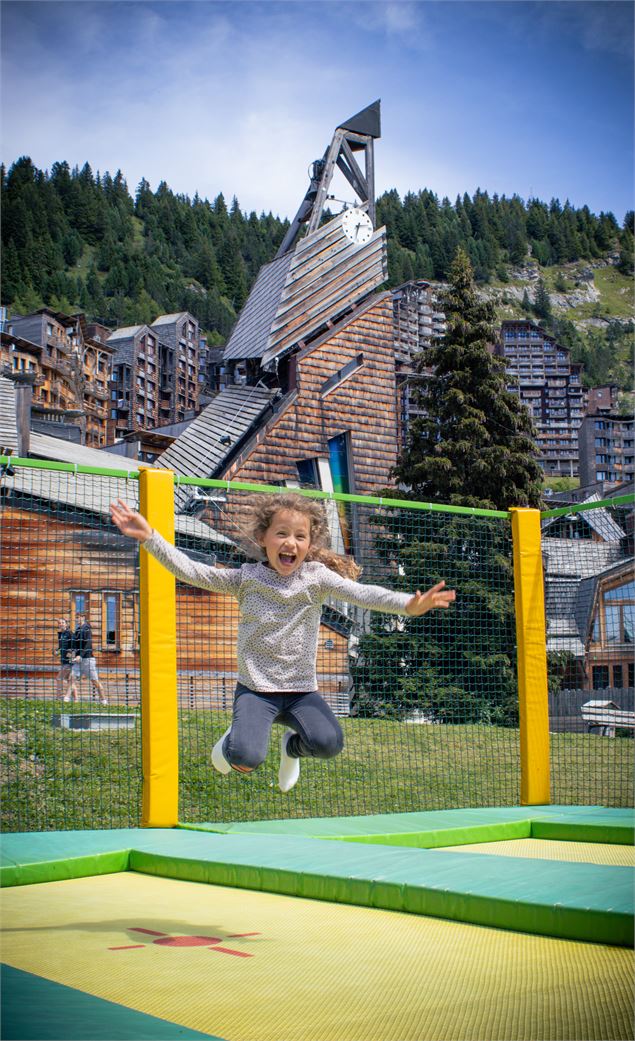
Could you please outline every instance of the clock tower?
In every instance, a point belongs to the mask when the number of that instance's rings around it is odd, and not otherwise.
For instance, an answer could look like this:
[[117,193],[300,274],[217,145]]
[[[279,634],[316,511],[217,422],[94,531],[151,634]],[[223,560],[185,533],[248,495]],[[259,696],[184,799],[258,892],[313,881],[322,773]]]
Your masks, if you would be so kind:
[[[336,168],[340,170],[359,199],[359,205],[352,211],[357,215],[364,215],[360,222],[359,238],[354,239],[342,224],[350,241],[359,244],[367,242],[371,235],[375,222],[374,141],[381,136],[380,113],[380,100],[376,101],[338,126],[329,145],[322,158],[312,163],[310,185],[278,252],[278,258],[291,250],[296,243],[303,225],[307,225],[307,234],[317,231],[328,196],[328,190]],[[363,170],[358,161],[359,157],[363,163]],[[351,223],[353,229],[358,222]]]

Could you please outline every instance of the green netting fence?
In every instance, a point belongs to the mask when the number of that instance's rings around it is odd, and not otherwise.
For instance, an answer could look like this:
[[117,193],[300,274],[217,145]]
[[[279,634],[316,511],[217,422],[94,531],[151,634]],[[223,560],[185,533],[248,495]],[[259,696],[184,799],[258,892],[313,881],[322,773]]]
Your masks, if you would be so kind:
[[[141,800],[138,550],[115,530],[109,519],[108,503],[121,494],[135,508],[138,501],[138,481],[108,475],[76,472],[72,466],[56,469],[41,465],[4,464],[0,518],[2,623],[0,641],[1,728],[3,788],[2,819],[5,830],[27,831],[138,826]],[[82,612],[89,623],[99,687],[91,679],[90,666],[82,666],[83,675],[71,682],[63,657],[65,641],[63,621],[73,635]],[[84,629],[81,653],[89,650]]]
[[635,586],[633,567],[633,498],[624,496],[608,501],[596,501],[556,508],[542,514],[542,547],[545,575],[551,768],[551,794],[553,803],[581,803],[611,805],[633,805],[633,736],[635,728],[635,683],[634,668]]
[[[276,787],[281,727],[274,727],[268,760],[250,776],[219,777],[210,767],[210,749],[229,724],[236,674],[236,602],[177,582],[177,665],[179,728],[179,820],[187,823],[285,817],[363,814],[457,807],[519,804],[520,763],[511,528],[509,515],[313,493],[323,499],[334,548],[352,553],[363,568],[361,581],[409,591],[428,587],[441,578],[458,591],[456,607],[415,620],[365,611],[334,600],[323,609],[317,668],[320,688],[345,729],[345,753],[331,762],[302,760],[300,784],[285,796]],[[140,608],[138,545],[120,535],[109,520],[109,503],[118,497],[138,506],[138,473],[76,466],[4,459],[2,478],[2,625],[0,654],[2,711],[3,827],[9,831],[138,826],[141,822]],[[575,688],[550,651],[552,722],[552,801],[626,806],[632,802],[632,729],[558,728],[565,692]],[[175,487],[176,545],[203,562],[236,567],[257,557],[247,524],[251,505],[266,489],[178,478]],[[79,702],[64,670],[59,651],[61,618],[75,631],[81,612],[90,624],[100,690],[88,674],[77,682]],[[561,537],[547,516],[543,545],[546,555]],[[553,597],[547,568],[547,617],[550,624]],[[632,675],[621,674],[632,699]],[[628,561],[628,543],[622,543],[622,561]]]
[[[301,781],[291,793],[282,796],[275,784],[283,727],[274,727],[269,756],[264,766],[247,777],[230,777],[228,782],[209,784],[209,749],[228,726],[236,677],[235,640],[237,616],[234,600],[180,587],[177,599],[181,760],[190,767],[181,771],[179,818],[184,821],[258,819],[285,816],[355,815],[454,806],[505,805],[518,803],[519,773],[518,714],[515,669],[515,630],[510,522],[508,516],[414,509],[353,497],[324,500],[333,547],[350,552],[362,569],[361,581],[410,592],[427,589],[442,578],[457,591],[457,607],[413,619],[364,610],[333,599],[323,608],[317,667],[319,689],[339,718],[345,734],[345,753],[331,761],[301,760]],[[214,547],[217,563],[231,566],[261,557],[249,534],[249,510],[263,492],[206,487],[199,482],[176,488],[181,509],[200,508],[215,531],[229,542]]]

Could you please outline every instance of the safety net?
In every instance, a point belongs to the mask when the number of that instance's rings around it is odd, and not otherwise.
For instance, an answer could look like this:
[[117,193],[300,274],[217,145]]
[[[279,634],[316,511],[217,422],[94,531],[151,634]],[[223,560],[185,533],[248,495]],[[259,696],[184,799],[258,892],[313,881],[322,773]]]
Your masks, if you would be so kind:
[[0,513],[2,626],[0,631],[1,755],[3,781],[2,820],[4,831],[28,831],[137,826],[140,822],[141,782],[138,552],[132,542],[122,539],[109,520],[109,502],[120,496],[136,509],[139,483],[108,471],[86,474],[69,465],[35,463],[31,466],[5,464],[2,473],[2,507]]
[[[283,796],[277,787],[277,772],[284,726],[274,726],[266,762],[247,776],[220,778],[210,770],[210,750],[229,725],[237,672],[236,643],[238,611],[235,599],[177,583],[177,642],[180,714],[180,819],[184,821],[262,819],[283,816],[353,815],[451,807],[515,804],[519,797],[519,751],[511,529],[508,514],[416,508],[348,495],[317,499],[326,521],[333,550],[352,557],[362,569],[359,582],[412,593],[444,580],[457,593],[457,605],[416,619],[370,610],[330,597],[322,608],[317,660],[318,689],[338,718],[344,732],[345,752],[332,760],[302,759],[300,784]],[[176,488],[177,507],[192,524],[208,523],[218,537],[210,555],[197,558],[226,568],[264,559],[252,526],[270,492],[217,487],[217,482],[189,482]],[[196,556],[197,537],[186,533],[183,546]],[[308,650],[299,645],[295,652],[301,656]]]
[[[442,580],[457,593],[456,605],[415,618],[362,608],[332,597],[322,606],[317,659],[317,687],[337,717],[344,734],[344,753],[330,760],[302,759],[300,782],[285,795],[278,788],[277,775],[283,726],[274,725],[266,761],[249,775],[219,776],[210,765],[210,750],[229,726],[237,676],[238,605],[235,598],[176,582],[176,632],[179,746],[179,819],[182,823],[369,814],[460,807],[517,805],[520,800],[520,744],[511,524],[508,514],[358,497],[304,492],[322,510],[332,549],[361,566],[360,582],[413,594]],[[139,544],[120,535],[109,518],[109,504],[118,497],[138,507],[138,472],[4,459],[0,473],[2,558],[0,654],[2,823],[6,832],[127,827],[141,824],[141,709]],[[544,514],[542,539],[546,598],[552,803],[632,805],[633,627],[632,525],[624,504],[597,504]],[[263,558],[252,524],[267,496],[280,490],[177,477],[173,501],[176,545],[202,563],[235,569]]]
[[635,684],[634,667],[635,585],[633,569],[633,521],[632,502],[623,497],[607,501],[593,500],[544,512],[542,520],[542,543],[545,577],[552,797],[553,802],[626,806],[633,805],[633,736],[635,728]]

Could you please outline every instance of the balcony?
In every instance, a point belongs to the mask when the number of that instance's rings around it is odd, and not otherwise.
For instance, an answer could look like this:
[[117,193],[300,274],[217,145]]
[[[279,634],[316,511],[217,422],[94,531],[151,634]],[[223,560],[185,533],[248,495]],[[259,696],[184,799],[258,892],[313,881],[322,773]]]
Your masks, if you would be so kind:
[[72,371],[70,364],[62,359],[51,357],[43,361],[43,368],[51,369],[66,377],[70,378]]
[[101,384],[94,381],[87,381],[85,385],[85,392],[92,395],[99,400],[104,401],[108,400],[108,394]]
[[71,345],[59,338],[52,336],[46,336],[46,343],[49,347],[53,347],[59,351],[66,355],[70,355],[71,351]]

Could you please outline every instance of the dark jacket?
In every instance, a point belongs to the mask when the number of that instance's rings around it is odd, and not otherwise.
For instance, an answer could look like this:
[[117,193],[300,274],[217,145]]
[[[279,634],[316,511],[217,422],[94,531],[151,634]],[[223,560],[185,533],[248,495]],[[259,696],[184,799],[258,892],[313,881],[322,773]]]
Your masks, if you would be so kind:
[[94,657],[92,642],[92,631],[90,623],[86,622],[78,626],[74,631],[72,639],[72,644],[75,656],[78,656],[84,659]]
[[58,630],[57,636],[58,640],[58,651],[60,658],[61,666],[71,665],[73,658],[73,635],[70,629]]

